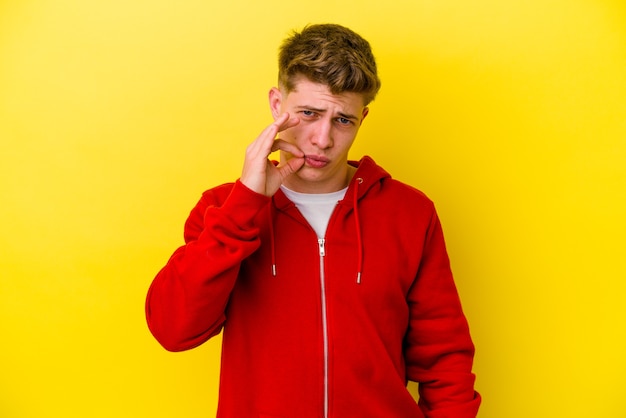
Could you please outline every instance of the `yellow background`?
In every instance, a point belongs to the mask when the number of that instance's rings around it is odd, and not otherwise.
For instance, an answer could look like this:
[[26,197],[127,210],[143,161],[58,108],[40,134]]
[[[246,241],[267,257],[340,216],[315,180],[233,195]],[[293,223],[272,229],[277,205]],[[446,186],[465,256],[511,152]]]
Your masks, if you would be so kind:
[[182,223],[204,189],[239,176],[244,148],[271,119],[266,96],[276,77],[276,47],[290,30],[311,22],[337,22],[355,29],[370,41],[378,58],[383,86],[353,150],[354,159],[368,152],[397,178],[412,183],[435,200],[442,219],[457,281],[476,344],[477,389],[484,395],[481,418],[576,417],[625,417],[626,289],[626,4],[621,0],[441,0],[280,2],[276,1],[4,0],[0,8],[0,417],[210,417],[215,412],[219,362],[219,338],[187,353],[167,354],[150,336],[143,317],[144,295],[152,278],[182,240]]

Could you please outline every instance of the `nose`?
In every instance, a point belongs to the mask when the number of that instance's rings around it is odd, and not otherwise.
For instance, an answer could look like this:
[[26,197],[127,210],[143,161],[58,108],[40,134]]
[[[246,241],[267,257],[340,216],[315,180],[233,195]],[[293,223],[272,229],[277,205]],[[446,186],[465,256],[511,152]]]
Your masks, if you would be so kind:
[[316,146],[320,149],[326,149],[332,147],[333,143],[332,137],[331,122],[323,119],[317,121],[315,128],[312,133],[311,143]]

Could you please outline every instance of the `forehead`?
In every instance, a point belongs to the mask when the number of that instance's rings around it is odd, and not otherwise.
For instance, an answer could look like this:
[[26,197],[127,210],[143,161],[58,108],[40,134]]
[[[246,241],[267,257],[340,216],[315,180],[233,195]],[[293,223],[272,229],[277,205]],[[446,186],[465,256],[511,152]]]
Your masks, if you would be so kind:
[[365,100],[364,95],[360,93],[350,92],[332,93],[329,87],[325,84],[314,82],[304,77],[299,77],[294,81],[292,90],[286,93],[288,101],[303,105],[306,103],[298,103],[308,101],[322,103],[334,103],[343,107],[356,108],[363,108]]

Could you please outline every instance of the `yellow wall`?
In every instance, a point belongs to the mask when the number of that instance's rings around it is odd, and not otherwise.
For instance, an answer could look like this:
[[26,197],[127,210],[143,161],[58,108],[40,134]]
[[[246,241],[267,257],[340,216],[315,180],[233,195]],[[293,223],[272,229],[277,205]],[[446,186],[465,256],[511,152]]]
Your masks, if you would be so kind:
[[218,1],[158,1],[4,0],[0,4],[0,417],[206,417],[215,414],[220,340],[186,353],[168,354],[148,335],[143,316],[143,298],[151,279],[182,239],[182,223],[203,189],[238,177],[244,148],[270,120],[265,93],[274,84],[276,47],[290,29],[312,22],[336,22],[351,26],[371,41],[379,60],[383,86],[352,154],[369,153],[398,178],[421,188],[438,203],[460,291],[477,346],[477,387],[484,397],[481,418],[576,417],[626,417],[623,400],[626,344],[626,266],[626,4],[621,0],[437,1],[423,0],[339,2]]

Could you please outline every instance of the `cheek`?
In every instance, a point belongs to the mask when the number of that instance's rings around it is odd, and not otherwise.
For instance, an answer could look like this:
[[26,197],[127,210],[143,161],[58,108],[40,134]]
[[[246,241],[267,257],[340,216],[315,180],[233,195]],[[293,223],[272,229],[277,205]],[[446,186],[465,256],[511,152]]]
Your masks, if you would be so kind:
[[297,144],[297,142],[306,136],[306,127],[299,125],[298,126],[291,128],[287,130],[282,133],[282,139],[294,144]]
[[335,135],[335,144],[336,146],[340,146],[344,148],[350,148],[353,143],[356,137],[356,132],[343,132]]

